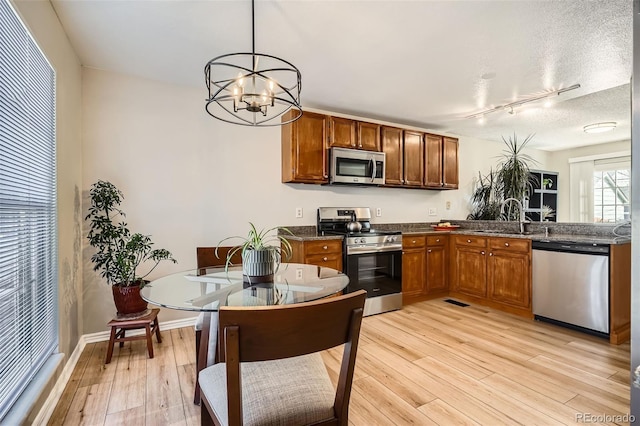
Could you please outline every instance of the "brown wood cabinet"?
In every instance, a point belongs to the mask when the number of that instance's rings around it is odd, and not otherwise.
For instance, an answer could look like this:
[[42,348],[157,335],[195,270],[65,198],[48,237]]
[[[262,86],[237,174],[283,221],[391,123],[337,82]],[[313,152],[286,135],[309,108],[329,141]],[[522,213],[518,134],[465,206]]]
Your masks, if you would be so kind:
[[[309,112],[304,112],[301,118],[291,123],[282,126],[281,134],[282,164],[282,183],[312,183],[319,184],[328,183],[328,159],[327,142],[328,116]],[[283,121],[290,119],[291,111],[283,115]]]
[[531,304],[531,241],[520,239],[491,238],[487,268],[488,298],[493,301],[523,308],[530,308]]
[[332,268],[341,271],[343,270],[342,253],[342,239],[332,239],[330,240],[307,240],[301,241],[293,240],[289,240],[292,247],[292,255],[291,262],[309,264]]
[[423,133],[412,131],[404,130],[403,145],[403,171],[404,187],[422,187],[424,178],[424,146]]
[[441,236],[427,236],[426,255],[426,293],[429,295],[446,294],[448,291],[448,253],[448,236],[443,235]]
[[379,124],[364,122],[357,122],[357,149],[380,152],[381,150],[381,133],[380,135],[381,127]]
[[469,296],[471,301],[526,316],[531,316],[531,241],[527,239],[493,238],[486,238],[467,235],[455,235],[453,239],[451,270],[452,282],[451,287],[454,295]]
[[330,117],[329,122],[329,126],[330,130],[329,135],[329,147],[356,148],[357,144],[356,135],[357,122],[353,120],[339,117]]
[[385,126],[382,126],[381,131],[381,149],[385,154],[385,186],[402,186],[404,178],[403,173],[403,129]]
[[426,258],[425,254],[426,236],[405,236],[402,237],[403,246],[402,267],[402,282],[403,302],[408,299],[426,294],[426,287],[425,283],[426,271]]
[[426,134],[424,138],[425,150],[424,148],[425,164],[424,186],[428,188],[439,189],[457,189],[459,180],[458,173],[458,139],[430,134]]

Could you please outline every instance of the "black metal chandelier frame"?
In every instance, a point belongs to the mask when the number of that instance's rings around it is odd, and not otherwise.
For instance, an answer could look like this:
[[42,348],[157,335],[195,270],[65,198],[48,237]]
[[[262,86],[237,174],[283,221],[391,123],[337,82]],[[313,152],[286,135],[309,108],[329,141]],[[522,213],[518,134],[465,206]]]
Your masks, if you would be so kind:
[[[209,94],[205,107],[208,113],[215,118],[229,123],[250,126],[278,126],[292,122],[301,117],[302,111],[300,102],[301,82],[301,74],[297,67],[285,60],[275,56],[255,52],[255,13],[254,0],[252,0],[252,51],[248,53],[234,53],[222,55],[214,58],[207,63],[204,70],[206,83]],[[287,85],[281,83],[271,74],[290,75],[291,84]],[[235,77],[216,78],[217,70],[238,73]],[[292,109],[296,111],[289,119],[272,121]],[[272,62],[276,65],[263,69],[259,69],[261,59],[264,62]],[[239,63],[244,60],[251,63],[251,68]],[[258,90],[259,85],[264,85],[263,91]]]

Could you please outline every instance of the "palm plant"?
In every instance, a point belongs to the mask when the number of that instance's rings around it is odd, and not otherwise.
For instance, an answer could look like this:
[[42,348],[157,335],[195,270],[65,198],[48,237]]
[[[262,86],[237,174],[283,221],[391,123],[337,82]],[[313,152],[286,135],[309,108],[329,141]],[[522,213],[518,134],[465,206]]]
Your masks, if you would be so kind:
[[[535,135],[529,135],[521,143],[515,134],[507,139],[502,138],[506,146],[503,152],[502,159],[496,171],[491,170],[488,175],[479,177],[476,188],[472,196],[471,201],[474,206],[472,211],[467,218],[474,220],[496,220],[500,218],[500,208],[504,199],[513,198],[523,201],[532,188],[530,180],[530,163],[536,163],[535,159],[522,151]],[[518,220],[519,212],[509,203],[504,219],[509,220]]]

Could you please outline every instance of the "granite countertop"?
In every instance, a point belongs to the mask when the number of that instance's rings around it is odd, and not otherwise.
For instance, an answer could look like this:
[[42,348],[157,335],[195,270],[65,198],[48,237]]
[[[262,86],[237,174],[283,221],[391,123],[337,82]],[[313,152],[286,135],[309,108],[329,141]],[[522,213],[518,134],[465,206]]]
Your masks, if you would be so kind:
[[[567,224],[550,222],[532,223],[530,227],[531,233],[521,234],[517,231],[519,226],[517,222],[488,221],[465,221],[451,220],[450,222],[461,227],[451,231],[436,231],[430,226],[434,223],[406,223],[384,224],[373,224],[374,229],[383,230],[392,230],[401,231],[403,235],[415,235],[462,234],[492,237],[514,238],[529,239],[533,241],[559,241],[581,243],[608,244],[623,244],[630,243],[630,236],[618,236],[613,233],[614,225],[590,224],[583,224],[571,223]],[[317,233],[315,226],[292,226],[287,227],[294,235],[283,234],[289,239],[299,241],[318,240],[340,240],[344,237],[340,235],[322,235]],[[544,228],[548,228],[549,234],[545,236]]]

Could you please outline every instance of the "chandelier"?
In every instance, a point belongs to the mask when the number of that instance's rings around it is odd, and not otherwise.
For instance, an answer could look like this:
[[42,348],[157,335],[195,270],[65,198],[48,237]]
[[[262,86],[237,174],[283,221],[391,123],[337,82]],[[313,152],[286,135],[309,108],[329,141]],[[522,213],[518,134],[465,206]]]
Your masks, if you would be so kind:
[[[286,60],[273,56],[255,52],[255,15],[254,0],[252,0],[252,53],[232,53],[216,57],[207,63],[204,70],[207,88],[209,93],[205,108],[210,115],[218,119],[229,123],[250,126],[277,126],[295,121],[302,116],[300,100],[301,82],[301,73],[296,67]],[[294,112],[282,119],[279,118],[290,110]]]

